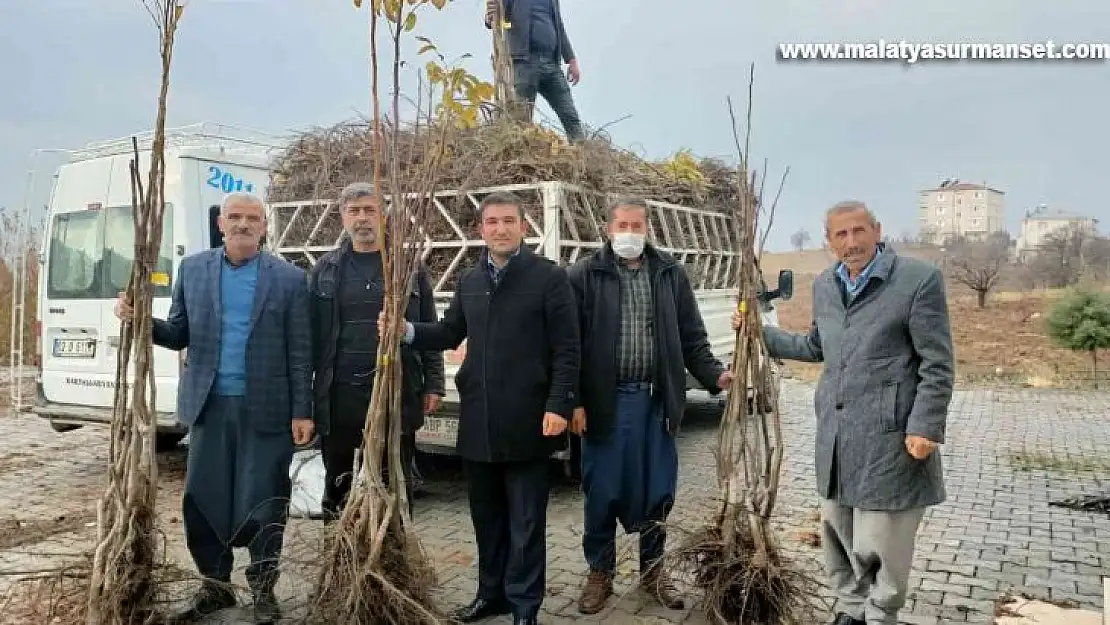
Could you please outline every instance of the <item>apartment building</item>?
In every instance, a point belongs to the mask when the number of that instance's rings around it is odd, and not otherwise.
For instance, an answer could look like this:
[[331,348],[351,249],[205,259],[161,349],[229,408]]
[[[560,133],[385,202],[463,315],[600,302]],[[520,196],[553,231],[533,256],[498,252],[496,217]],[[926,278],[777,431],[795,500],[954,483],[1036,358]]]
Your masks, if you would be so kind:
[[919,235],[922,241],[938,245],[955,238],[962,238],[970,240],[984,240],[993,232],[1005,230],[1004,192],[981,184],[963,182],[956,179],[946,179],[934,188],[918,191]]
[[1057,209],[1050,208],[1044,203],[1031,210],[1027,211],[1022,221],[1019,235],[1016,242],[1016,253],[1022,258],[1041,247],[1051,235],[1067,231],[1082,233],[1089,236],[1098,236],[1098,220],[1093,218]]

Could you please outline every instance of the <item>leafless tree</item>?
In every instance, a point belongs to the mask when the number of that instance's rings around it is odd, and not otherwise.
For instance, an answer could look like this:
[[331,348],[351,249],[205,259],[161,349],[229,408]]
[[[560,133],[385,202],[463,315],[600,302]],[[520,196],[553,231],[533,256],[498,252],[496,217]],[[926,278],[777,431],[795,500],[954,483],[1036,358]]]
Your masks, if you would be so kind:
[[1008,250],[1012,244],[1012,239],[1010,233],[1005,230],[999,230],[988,235],[985,241],[989,244],[997,246],[1000,248]]
[[977,293],[978,308],[985,308],[987,295],[997,284],[1008,258],[1008,247],[996,241],[986,241],[973,243],[961,243],[951,248],[947,260],[950,277],[955,281],[966,286]]
[[806,229],[800,229],[792,234],[790,238],[791,244],[796,251],[802,251],[811,240],[811,236]]
[[1082,276],[1084,268],[1084,249],[1091,249],[1087,241],[1094,237],[1084,229],[1074,227],[1061,229],[1046,236],[1036,252],[1028,263],[1028,269],[1034,282],[1049,288],[1062,288],[1077,284]]
[[1081,248],[1083,264],[1082,272],[1093,280],[1101,283],[1110,278],[1110,238],[1098,236],[1087,237]]

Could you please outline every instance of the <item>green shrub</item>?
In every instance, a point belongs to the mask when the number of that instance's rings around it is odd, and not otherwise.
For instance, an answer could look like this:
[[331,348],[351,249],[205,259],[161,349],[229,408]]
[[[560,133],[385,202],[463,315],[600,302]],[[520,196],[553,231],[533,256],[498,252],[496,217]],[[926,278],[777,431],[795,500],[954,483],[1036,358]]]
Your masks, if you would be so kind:
[[1057,302],[1052,308],[1047,319],[1047,333],[1061,347],[1075,351],[1088,351],[1091,356],[1093,372],[1097,374],[1098,366],[1098,349],[1110,349],[1110,295],[1104,292],[1081,289],[1072,292]]

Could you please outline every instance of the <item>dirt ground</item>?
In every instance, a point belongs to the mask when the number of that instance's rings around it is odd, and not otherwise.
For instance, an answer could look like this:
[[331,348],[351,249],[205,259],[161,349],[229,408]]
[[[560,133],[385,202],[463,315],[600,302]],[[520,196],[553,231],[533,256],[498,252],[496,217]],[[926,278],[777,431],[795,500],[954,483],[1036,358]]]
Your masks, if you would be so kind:
[[[984,310],[977,307],[974,293],[965,287],[948,282],[949,307],[955,345],[958,378],[961,383],[987,382],[1020,384],[1035,387],[1058,387],[1071,388],[1088,387],[1093,383],[1089,354],[1073,352],[1054,346],[1046,335],[1044,323],[1052,303],[1062,296],[1061,292],[1035,292],[1001,291],[990,294]],[[781,268],[791,268],[795,276],[795,293],[790,301],[778,302],[779,323],[783,328],[793,331],[808,331],[812,317],[812,283],[815,276],[830,264],[832,257],[822,250],[809,250],[797,253],[765,255],[763,266],[770,285]],[[788,363],[788,372],[803,379],[815,379],[820,372],[820,366],[801,363]],[[899,253],[934,260],[924,251],[899,249]]]

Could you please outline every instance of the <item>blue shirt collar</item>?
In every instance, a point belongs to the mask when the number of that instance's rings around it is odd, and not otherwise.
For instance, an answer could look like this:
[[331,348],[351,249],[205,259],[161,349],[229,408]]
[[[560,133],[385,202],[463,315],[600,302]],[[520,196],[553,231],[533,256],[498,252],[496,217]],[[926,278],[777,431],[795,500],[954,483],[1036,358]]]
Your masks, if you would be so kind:
[[248,259],[241,265],[237,266],[232,263],[227,255],[226,248],[221,248],[221,257],[224,264],[232,268],[239,268],[246,267],[257,264],[261,255],[260,251],[256,253]]
[[847,266],[842,262],[838,263],[836,270],[836,274],[850,295],[854,295],[866,285],[869,279],[876,262],[882,253],[881,247],[877,247],[876,252],[874,256],[854,280],[850,279]]
[[487,253],[487,267],[492,276],[498,277],[520,253],[523,246],[523,242],[509,258],[503,267],[498,267],[494,262],[491,254]]

